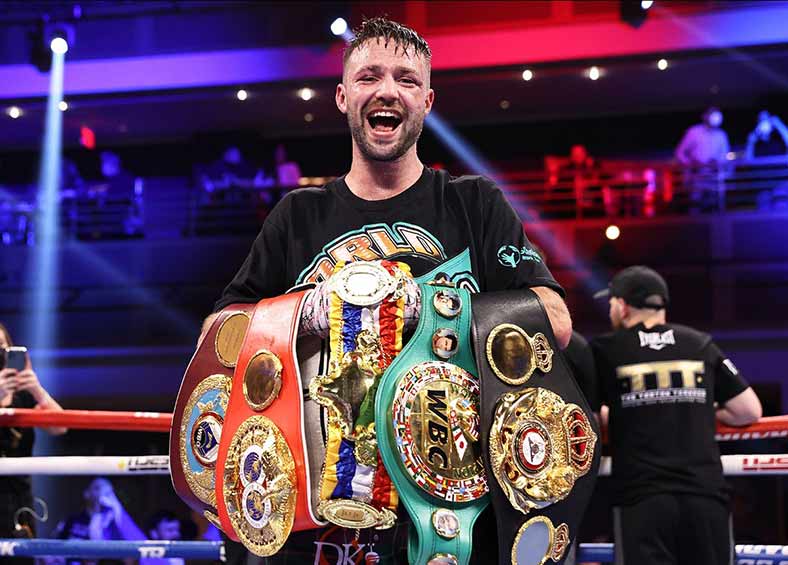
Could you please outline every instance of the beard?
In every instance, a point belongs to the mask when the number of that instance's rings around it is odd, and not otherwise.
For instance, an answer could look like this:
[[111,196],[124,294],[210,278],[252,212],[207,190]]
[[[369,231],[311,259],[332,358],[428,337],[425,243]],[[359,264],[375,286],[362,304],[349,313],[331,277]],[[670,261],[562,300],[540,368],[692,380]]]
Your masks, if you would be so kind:
[[423,130],[424,114],[416,116],[402,113],[405,117],[399,126],[401,130],[398,140],[393,143],[382,147],[377,145],[369,139],[365,128],[366,120],[363,116],[367,113],[361,111],[360,115],[355,112],[348,112],[347,116],[352,138],[363,155],[369,160],[385,162],[395,161],[403,156],[418,140]]

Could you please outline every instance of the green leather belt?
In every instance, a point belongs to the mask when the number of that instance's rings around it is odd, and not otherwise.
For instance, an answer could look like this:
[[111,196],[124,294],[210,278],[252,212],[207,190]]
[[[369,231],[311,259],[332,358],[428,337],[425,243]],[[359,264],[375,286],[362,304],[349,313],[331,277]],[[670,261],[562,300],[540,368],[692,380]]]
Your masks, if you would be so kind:
[[377,393],[375,407],[376,433],[381,456],[400,497],[412,519],[408,551],[410,564],[468,564],[470,557],[474,522],[488,503],[487,488],[479,441],[479,387],[470,338],[470,294],[467,290],[424,283],[421,287],[422,308],[418,325],[413,336],[382,377]]

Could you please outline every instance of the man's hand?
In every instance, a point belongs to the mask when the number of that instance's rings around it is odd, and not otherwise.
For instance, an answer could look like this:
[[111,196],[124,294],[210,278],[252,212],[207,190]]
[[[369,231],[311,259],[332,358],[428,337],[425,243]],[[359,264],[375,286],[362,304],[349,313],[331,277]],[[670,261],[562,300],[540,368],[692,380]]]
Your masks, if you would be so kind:
[[203,322],[200,335],[198,339],[197,345],[199,345],[209,330],[213,323],[216,319],[219,314],[218,312],[209,315]]
[[572,330],[572,324],[569,312],[564,301],[557,292],[547,287],[532,287],[531,289],[538,295],[546,311],[555,336],[560,348],[562,349],[566,348],[571,338]]

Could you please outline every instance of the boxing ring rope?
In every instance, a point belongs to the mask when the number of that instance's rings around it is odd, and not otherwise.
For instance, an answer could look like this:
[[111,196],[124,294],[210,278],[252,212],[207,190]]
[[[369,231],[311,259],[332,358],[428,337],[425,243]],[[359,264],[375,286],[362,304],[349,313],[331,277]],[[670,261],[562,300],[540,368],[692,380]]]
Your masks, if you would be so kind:
[[[150,456],[72,456],[0,458],[0,475],[58,475],[62,476],[75,475],[169,475],[169,455],[152,455]],[[788,453],[784,454],[741,454],[720,456],[725,476],[748,476],[752,475],[769,476],[788,474]],[[602,457],[599,476],[610,476],[612,462],[611,457]]]
[[[172,413],[81,410],[49,410],[6,408],[0,408],[0,426],[31,427],[64,427],[76,429],[149,431],[154,432],[169,432],[172,422]],[[758,439],[788,438],[788,415],[761,418],[757,423],[742,427],[730,427],[718,423],[716,437],[717,441],[728,441]]]
[[63,427],[75,429],[109,430],[118,431],[125,430],[159,432],[169,432],[172,422],[172,413],[146,412],[100,411],[92,410],[42,410],[36,409],[2,408],[0,412],[0,426],[11,427]]
[[[0,557],[7,556],[21,557],[54,556],[77,558],[177,558],[226,561],[223,542],[187,541],[135,541],[16,539],[0,539]],[[735,548],[738,565],[780,565],[788,555],[788,546],[772,545],[736,545]],[[577,563],[598,562],[611,563],[614,558],[614,545],[609,543],[589,543],[578,546]]]

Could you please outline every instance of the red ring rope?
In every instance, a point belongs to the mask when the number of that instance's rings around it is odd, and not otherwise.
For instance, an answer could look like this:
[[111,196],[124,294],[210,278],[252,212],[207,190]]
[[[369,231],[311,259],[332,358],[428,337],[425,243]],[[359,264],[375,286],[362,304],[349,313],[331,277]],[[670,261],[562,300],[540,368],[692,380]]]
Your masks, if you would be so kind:
[[[161,432],[169,432],[172,422],[172,413],[77,410],[50,410],[3,408],[0,412],[0,426],[33,427],[60,427],[103,430],[127,430]],[[788,415],[761,418],[758,422],[745,427],[733,427],[717,424],[717,440],[722,441],[745,439],[760,439],[780,437],[788,437]]]
[[6,408],[0,410],[0,426],[33,427],[63,427],[77,429],[116,430],[126,430],[160,432],[169,432],[172,422],[172,413],[78,410],[46,410],[32,409]]

